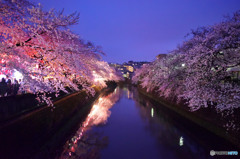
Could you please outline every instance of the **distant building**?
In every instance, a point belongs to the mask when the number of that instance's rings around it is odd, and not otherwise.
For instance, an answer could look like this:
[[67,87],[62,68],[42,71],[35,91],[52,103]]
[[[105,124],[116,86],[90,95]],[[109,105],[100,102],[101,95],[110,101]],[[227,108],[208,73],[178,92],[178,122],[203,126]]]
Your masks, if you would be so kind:
[[110,66],[115,68],[115,70],[121,74],[124,78],[131,79],[133,75],[135,70],[142,67],[143,64],[151,63],[149,62],[139,62],[129,61],[127,62],[122,63],[124,64],[109,63]]

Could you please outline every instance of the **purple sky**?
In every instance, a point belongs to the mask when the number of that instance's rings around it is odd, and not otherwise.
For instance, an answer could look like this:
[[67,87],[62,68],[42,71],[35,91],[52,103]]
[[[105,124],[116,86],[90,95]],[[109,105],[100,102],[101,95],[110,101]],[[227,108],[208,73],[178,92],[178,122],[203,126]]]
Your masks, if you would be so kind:
[[58,10],[65,9],[65,13],[66,15],[75,11],[80,12],[80,20],[79,24],[73,27],[74,32],[79,34],[83,39],[91,41],[96,45],[102,46],[106,56],[102,58],[109,62],[115,62],[122,63],[130,60],[139,61],[153,61],[158,53],[166,53],[176,48],[177,45],[184,41],[184,37],[191,29],[195,29],[200,26],[205,26],[214,24],[223,20],[223,15],[230,15],[234,12],[240,9],[240,0],[32,0],[35,2],[40,2],[45,9],[55,8]]

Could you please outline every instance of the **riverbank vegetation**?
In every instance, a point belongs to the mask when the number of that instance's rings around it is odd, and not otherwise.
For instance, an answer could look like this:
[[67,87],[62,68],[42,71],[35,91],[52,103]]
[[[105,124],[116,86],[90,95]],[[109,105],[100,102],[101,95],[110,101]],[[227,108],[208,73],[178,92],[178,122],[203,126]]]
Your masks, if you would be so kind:
[[[176,49],[171,52],[165,57],[160,58],[136,71],[133,82],[138,84],[147,91],[155,94],[160,97],[173,103],[177,103],[180,105],[185,105],[189,107],[191,111],[196,111],[205,108],[213,109],[219,113],[226,116],[235,115],[234,119],[237,117],[235,112],[239,110],[240,104],[240,87],[239,83],[240,63],[240,11],[237,11],[230,17],[225,18],[225,20],[212,26],[202,27],[192,31],[188,36],[188,40],[184,42]],[[236,130],[238,125],[235,121],[231,121],[224,126],[230,127]]]

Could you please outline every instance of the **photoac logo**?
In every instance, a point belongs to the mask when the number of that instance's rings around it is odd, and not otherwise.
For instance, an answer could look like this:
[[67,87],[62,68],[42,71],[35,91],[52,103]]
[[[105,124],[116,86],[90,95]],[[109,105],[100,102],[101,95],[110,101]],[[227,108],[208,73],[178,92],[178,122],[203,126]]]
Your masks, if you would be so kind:
[[211,150],[210,153],[211,156],[218,155],[238,155],[238,151],[217,151]]
[[211,150],[210,153],[211,156],[214,156],[215,155],[215,151],[213,150]]

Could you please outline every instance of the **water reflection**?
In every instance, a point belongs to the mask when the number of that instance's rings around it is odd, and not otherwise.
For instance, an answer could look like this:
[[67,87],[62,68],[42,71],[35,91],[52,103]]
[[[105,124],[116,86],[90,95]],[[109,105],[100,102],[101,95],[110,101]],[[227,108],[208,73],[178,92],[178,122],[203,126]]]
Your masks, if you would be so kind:
[[154,117],[154,108],[151,108],[151,117]]
[[[69,139],[65,145],[64,150],[60,158],[89,158],[93,159],[102,157],[103,159],[114,158],[114,159],[121,158],[149,158],[153,159],[158,158],[182,158],[187,159],[210,158],[210,150],[232,150],[231,147],[220,139],[193,124],[179,116],[157,103],[138,93],[137,89],[133,87],[116,88],[113,92],[105,96],[101,96],[95,103],[85,121],[80,126],[77,132]],[[97,128],[93,126],[98,126]]]
[[183,146],[183,140],[184,142],[182,135],[179,140],[179,145],[182,146]]
[[[178,117],[166,110],[158,103],[151,101],[143,96],[142,96],[135,92],[134,100],[136,101],[136,105],[142,118],[147,122],[146,126],[146,130],[148,131],[157,139],[158,145],[165,146],[168,152],[172,152],[172,158],[180,158],[184,156],[185,159],[188,158],[209,158],[209,151],[203,148],[207,145],[201,145],[198,141],[191,138],[193,135],[195,139],[197,138],[194,135],[194,131],[192,132],[188,130],[191,129],[191,125],[187,125],[188,123],[183,122],[182,119],[178,119]],[[185,128],[180,126],[185,124]],[[186,130],[186,126],[188,129]]]
[[200,158],[198,159],[206,158],[210,158],[209,153],[211,149],[222,150],[231,150],[233,145],[216,136],[192,123],[189,121],[170,111],[163,106],[138,93],[137,89],[131,88],[130,89],[133,93],[133,100],[137,103],[135,103],[140,115],[145,122],[148,122],[145,126],[146,131],[150,131],[151,134],[156,138],[159,145],[167,147],[168,151],[170,150],[175,157],[172,158]]
[[108,137],[104,136],[101,134],[94,132],[87,131],[93,126],[102,125],[103,125],[107,123],[108,118],[111,114],[110,108],[119,100],[120,96],[120,92],[119,88],[116,88],[113,93],[99,97],[96,101],[92,107],[92,108],[86,119],[80,126],[80,127],[72,138],[66,142],[63,153],[62,153],[60,158],[99,158],[99,150],[104,147],[108,144]]

